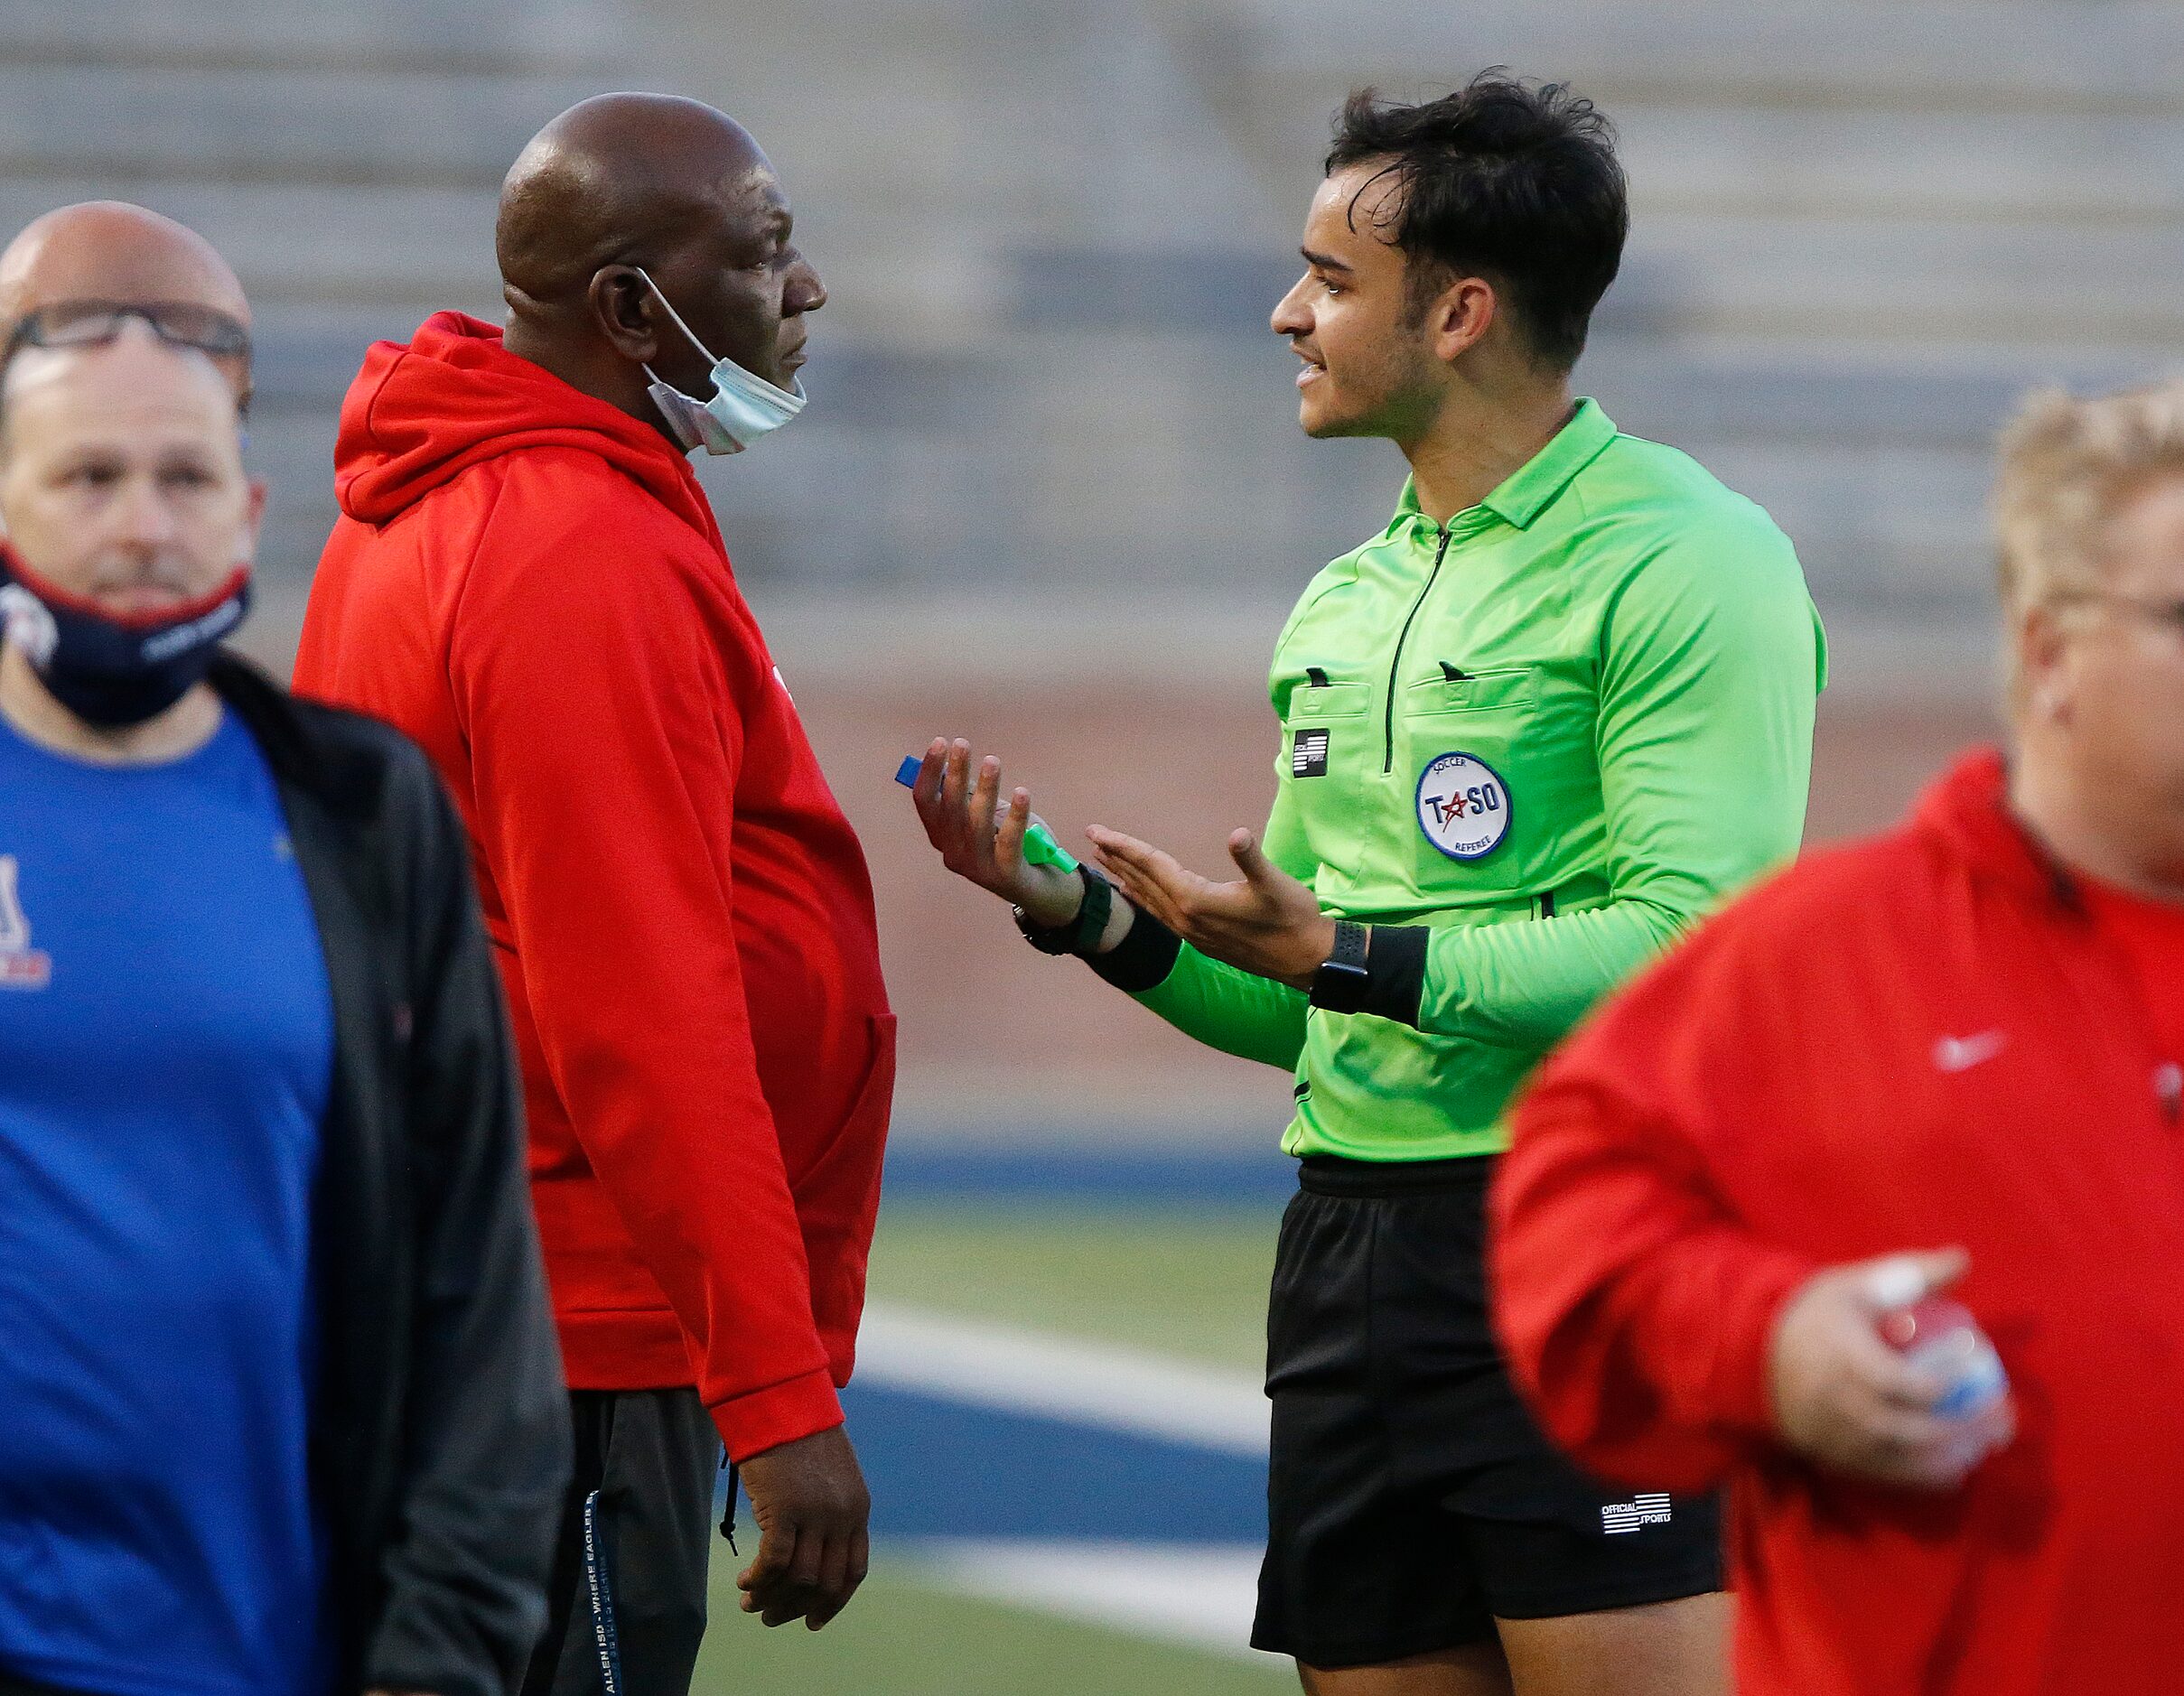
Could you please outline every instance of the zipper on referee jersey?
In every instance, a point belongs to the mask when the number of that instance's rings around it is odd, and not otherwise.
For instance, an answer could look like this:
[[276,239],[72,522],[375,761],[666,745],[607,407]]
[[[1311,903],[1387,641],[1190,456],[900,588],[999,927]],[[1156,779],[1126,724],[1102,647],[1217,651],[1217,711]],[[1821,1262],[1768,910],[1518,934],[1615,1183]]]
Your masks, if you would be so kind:
[[1393,727],[1394,707],[1404,648],[1409,630],[1436,581],[1451,541],[1451,527],[1443,524],[1440,528],[1440,537],[1429,577],[1402,626],[1389,673],[1385,715],[1385,732],[1386,749],[1383,771],[1386,776],[1393,770]]

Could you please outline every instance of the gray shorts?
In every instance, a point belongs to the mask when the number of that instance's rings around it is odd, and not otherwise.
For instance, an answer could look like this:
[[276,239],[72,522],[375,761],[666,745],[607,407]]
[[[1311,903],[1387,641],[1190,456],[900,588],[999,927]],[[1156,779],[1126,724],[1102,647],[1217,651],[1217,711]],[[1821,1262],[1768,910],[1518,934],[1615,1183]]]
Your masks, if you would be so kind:
[[694,1388],[646,1391],[570,1393],[575,1444],[574,1474],[548,1592],[549,1617],[521,1689],[527,1696],[686,1696],[705,1628],[714,1496],[723,1461],[721,1439]]

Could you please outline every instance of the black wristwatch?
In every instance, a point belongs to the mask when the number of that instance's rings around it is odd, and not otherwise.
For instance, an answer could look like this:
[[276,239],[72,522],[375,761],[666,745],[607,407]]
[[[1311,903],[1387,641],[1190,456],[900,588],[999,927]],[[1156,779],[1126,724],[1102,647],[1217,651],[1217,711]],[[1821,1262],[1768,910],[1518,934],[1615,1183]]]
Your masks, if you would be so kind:
[[1311,1004],[1326,1011],[1353,1014],[1362,1010],[1372,981],[1367,963],[1369,933],[1367,927],[1348,921],[1338,921],[1333,953],[1316,971],[1310,993]]
[[1112,912],[1115,889],[1106,879],[1081,862],[1077,870],[1085,888],[1078,912],[1072,919],[1055,927],[1040,927],[1021,906],[1013,909],[1013,919],[1021,934],[1040,952],[1051,955],[1074,955],[1087,956],[1094,953],[1106,930]]

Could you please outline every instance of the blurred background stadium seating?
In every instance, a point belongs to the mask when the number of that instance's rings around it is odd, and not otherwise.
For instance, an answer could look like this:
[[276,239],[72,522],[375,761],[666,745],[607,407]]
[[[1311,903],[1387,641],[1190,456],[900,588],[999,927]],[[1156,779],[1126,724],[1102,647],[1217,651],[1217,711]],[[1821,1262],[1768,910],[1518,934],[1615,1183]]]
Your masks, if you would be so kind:
[[[1272,789],[1263,661],[1287,602],[1321,562],[1385,523],[1401,469],[1384,444],[1309,443],[1296,432],[1289,356],[1269,331],[1335,102],[1358,83],[1430,95],[1492,63],[1575,82],[1619,123],[1634,192],[1634,238],[1579,378],[1624,427],[1681,445],[1772,511],[1796,541],[1836,643],[1814,792],[1815,839],[1888,819],[1950,747],[1986,729],[1991,624],[1982,508],[1992,433],[2018,394],[2041,380],[2110,386],[2167,368],[2184,322],[2184,8],[2134,0],[0,0],[0,224],[93,194],[135,199],[194,224],[230,255],[257,306],[261,354],[251,453],[275,484],[257,648],[282,666],[332,509],[330,458],[339,399],[365,345],[446,305],[498,316],[490,237],[496,184],[522,140],[574,98],[621,86],[693,93],[743,117],[772,153],[834,299],[816,323],[808,414],[754,454],[704,467],[733,554],[874,866],[905,1044],[899,1182],[874,1267],[878,1292],[907,1309],[1129,1347],[1207,1375],[1215,1403],[1249,1376],[1251,1309],[1278,1198],[1284,1079],[1193,1049],[1073,970],[1031,958],[995,904],[942,880],[888,774],[936,732],[974,733],[1003,752],[1067,838],[1094,817],[1153,835],[1209,868],[1228,826],[1256,821]],[[942,1593],[1031,1596],[968,1545],[892,1573],[827,1649],[718,1633],[714,1666],[740,1690],[1043,1691],[1281,1689],[1275,1671],[1078,1631]],[[1069,1418],[934,1424],[933,1384],[885,1369],[866,1413],[906,1538],[950,1531],[910,1480],[988,1496],[1040,1477],[1075,1501],[1132,1491],[1151,1476],[1143,1430],[1072,1449]],[[1209,1629],[1157,1617],[1192,1584],[1142,1555],[1052,1569],[1046,1593],[1119,1596],[1107,1613],[1188,1642]],[[1241,1607],[1234,1552],[1198,1568],[1217,1624]],[[1233,1489],[1210,1461],[1201,1541],[1234,1542]],[[1138,1547],[1129,1514],[1078,1520],[1081,1549]],[[1023,1461],[959,1479],[961,1442]],[[881,1352],[898,1365],[931,1341],[914,1327]]]

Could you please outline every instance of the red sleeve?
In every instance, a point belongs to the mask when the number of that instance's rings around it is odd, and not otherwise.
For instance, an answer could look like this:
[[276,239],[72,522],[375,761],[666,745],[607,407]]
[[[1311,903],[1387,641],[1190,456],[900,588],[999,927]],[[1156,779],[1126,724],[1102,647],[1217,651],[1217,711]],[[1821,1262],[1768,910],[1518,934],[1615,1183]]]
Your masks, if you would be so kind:
[[1798,1069],[1785,1047],[1802,1027],[1782,998],[1780,930],[1797,872],[1736,903],[1611,999],[1537,1076],[1514,1115],[1514,1142],[1494,1182],[1489,1253],[1497,1322],[1512,1368],[1549,1432],[1591,1470],[1639,1486],[1694,1492],[1711,1485],[1774,1432],[1767,1358],[1776,1313],[1820,1262],[1751,1231],[1730,1199],[1771,1132],[1797,1116],[1778,1096]]
[[839,1423],[843,1419],[814,1322],[805,1251],[771,1114],[760,1086],[732,917],[731,825],[743,740],[734,699],[764,679],[738,677],[699,614],[707,586],[690,546],[583,490],[555,490],[560,500],[525,500],[526,511],[560,511],[554,525],[483,541],[454,622],[447,663],[469,747],[482,847],[504,899],[543,1056],[588,1159],[688,1337],[699,1390],[736,1458]]
[[1517,1142],[1496,1178],[1492,1254],[1498,1328],[1519,1383],[1553,1438],[1591,1470],[1628,1483],[1691,1492],[1709,1487],[1772,1425],[1767,1379],[1767,1346],[1774,1315],[1787,1293],[1817,1268],[1801,1256],[1762,1244],[1723,1216],[1703,1177],[1658,1143],[1624,1105],[1580,1086],[1555,1086],[1536,1096],[1519,1115]]

